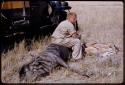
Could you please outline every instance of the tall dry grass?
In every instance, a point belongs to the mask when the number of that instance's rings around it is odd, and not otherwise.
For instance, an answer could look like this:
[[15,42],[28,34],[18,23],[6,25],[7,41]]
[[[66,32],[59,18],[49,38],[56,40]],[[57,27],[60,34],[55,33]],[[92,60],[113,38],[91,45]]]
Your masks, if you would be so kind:
[[[2,82],[5,83],[15,83],[19,82],[19,78],[18,80],[19,76],[18,74],[21,64],[22,66],[22,62],[26,60],[27,58],[24,57],[25,54],[29,54],[27,53],[29,52],[25,46],[25,42],[26,42],[24,39],[23,41],[19,43],[20,44],[15,43],[14,49],[10,50],[9,49],[7,53],[2,53],[1,59],[2,63],[1,61],[2,66],[1,70],[2,74],[1,72],[2,76],[1,75],[2,79]],[[46,47],[50,42],[50,38],[47,36],[43,39],[44,38],[37,40],[39,41],[32,40],[31,51],[35,51],[34,50],[39,52],[40,51],[44,50]]]
[[[119,1],[115,2],[96,2],[72,1],[68,1],[70,6],[72,6],[72,7],[71,11],[75,11],[77,13],[78,17],[78,22],[82,35],[82,41],[89,42],[106,43],[110,43],[114,44],[119,47],[120,51],[118,54],[113,56],[105,61],[101,61],[95,56],[87,56],[82,60],[79,62],[73,62],[75,63],[69,62],[69,64],[76,68],[86,72],[92,76],[90,78],[86,78],[75,73],[71,72],[64,68],[59,69],[61,70],[56,70],[49,76],[42,78],[41,81],[37,81],[35,82],[42,83],[122,83],[123,81],[123,3]],[[1,68],[2,76],[2,82],[8,83],[10,82],[14,83],[18,83],[19,81],[18,76],[18,72],[20,64],[24,59],[22,55],[27,54],[28,52],[24,47],[25,40],[18,44],[20,45],[15,44],[15,48],[13,50],[9,50],[6,54],[2,54],[1,60],[2,62],[2,70]],[[41,51],[50,43],[50,38],[46,37],[43,41],[43,38],[36,42],[33,40],[32,46],[32,50],[36,50]]]

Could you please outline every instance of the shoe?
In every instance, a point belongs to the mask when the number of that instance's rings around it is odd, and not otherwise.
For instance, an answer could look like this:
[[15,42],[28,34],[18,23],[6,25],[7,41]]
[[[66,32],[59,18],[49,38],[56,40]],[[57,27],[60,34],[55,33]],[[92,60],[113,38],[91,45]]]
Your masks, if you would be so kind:
[[72,62],[76,62],[76,60],[74,59],[69,60]]

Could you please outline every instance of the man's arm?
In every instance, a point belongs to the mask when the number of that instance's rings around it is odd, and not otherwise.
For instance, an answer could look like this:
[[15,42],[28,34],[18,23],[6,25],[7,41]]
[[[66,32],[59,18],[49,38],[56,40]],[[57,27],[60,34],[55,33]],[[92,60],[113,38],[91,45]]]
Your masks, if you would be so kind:
[[75,38],[79,38],[79,40],[81,36],[77,30],[76,32],[74,32],[67,36],[67,38],[71,37]]
[[69,34],[66,38],[72,37],[76,35],[76,32],[72,32],[74,33]]
[[81,39],[81,33],[78,31],[76,31],[76,34],[72,37],[76,38]]

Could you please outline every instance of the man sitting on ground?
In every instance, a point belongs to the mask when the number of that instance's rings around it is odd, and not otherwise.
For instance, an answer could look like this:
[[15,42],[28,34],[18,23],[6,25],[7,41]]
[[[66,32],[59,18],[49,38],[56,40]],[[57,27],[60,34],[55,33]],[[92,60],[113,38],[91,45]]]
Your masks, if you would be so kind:
[[82,46],[81,42],[79,38],[79,34],[78,31],[75,30],[74,25],[75,24],[77,20],[77,16],[76,13],[72,12],[71,12],[67,14],[67,19],[63,21],[59,24],[55,30],[52,35],[52,43],[65,46],[66,47],[72,48],[73,52],[72,53],[72,60],[74,61],[78,60],[82,58]]

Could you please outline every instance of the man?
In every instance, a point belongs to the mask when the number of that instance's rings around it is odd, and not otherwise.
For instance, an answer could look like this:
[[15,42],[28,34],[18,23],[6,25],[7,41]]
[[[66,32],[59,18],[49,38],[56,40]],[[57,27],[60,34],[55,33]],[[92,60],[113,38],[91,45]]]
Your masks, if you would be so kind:
[[71,48],[72,48],[73,52],[72,53],[72,60],[74,61],[78,60],[82,58],[82,45],[78,35],[80,35],[77,33],[79,32],[75,30],[74,25],[75,24],[77,20],[77,16],[76,13],[72,12],[71,12],[67,14],[67,19],[63,21],[59,24],[55,30],[52,35],[52,43],[53,43],[65,46]]

